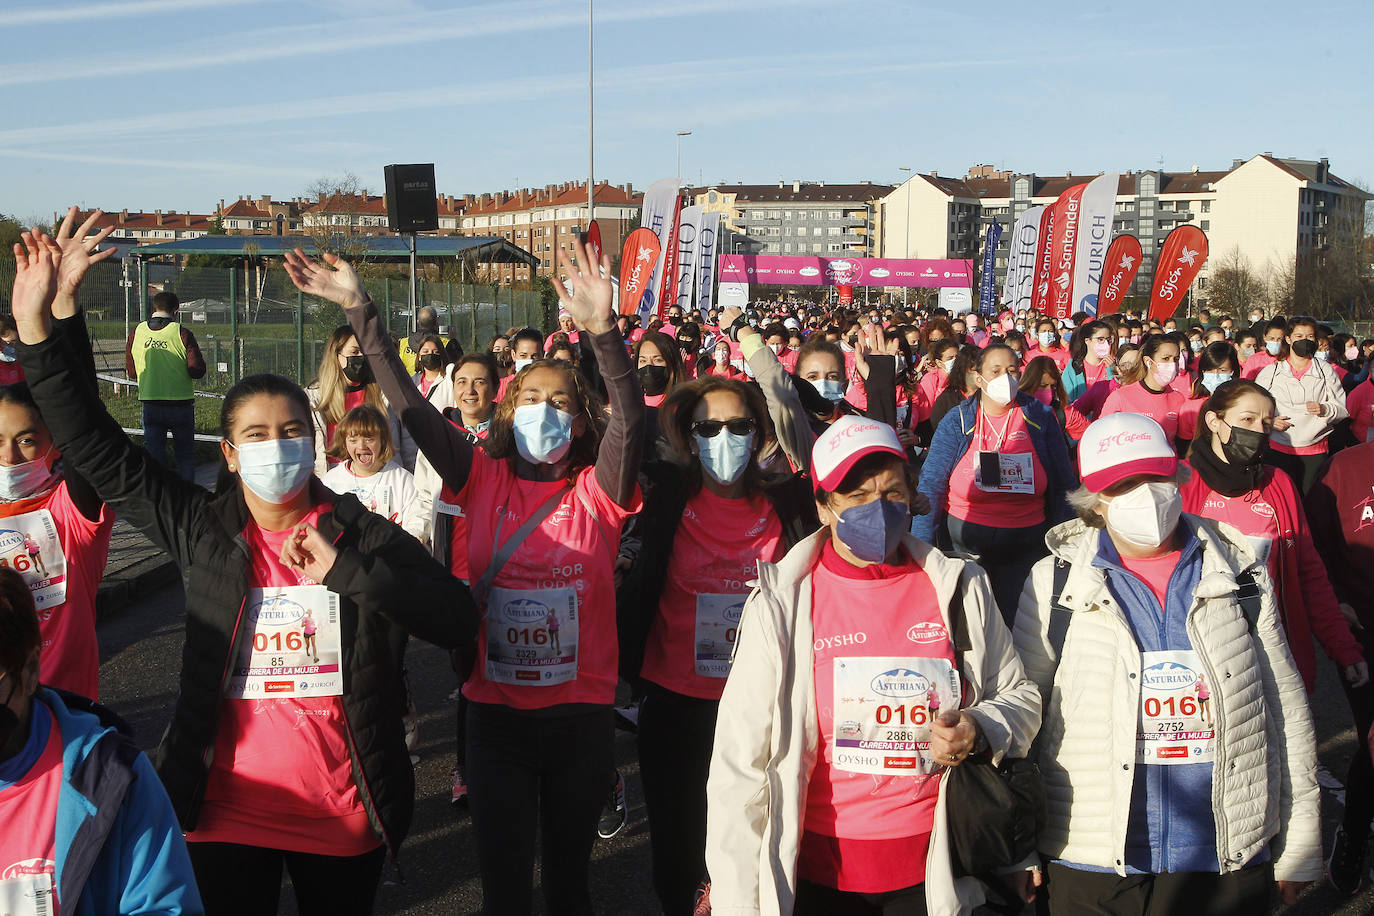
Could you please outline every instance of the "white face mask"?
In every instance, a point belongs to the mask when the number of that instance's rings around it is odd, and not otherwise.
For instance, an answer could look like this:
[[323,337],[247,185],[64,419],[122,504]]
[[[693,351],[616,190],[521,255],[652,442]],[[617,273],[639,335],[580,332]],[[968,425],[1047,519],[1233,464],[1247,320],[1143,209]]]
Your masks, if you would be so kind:
[[11,466],[0,466],[0,502],[10,502],[30,498],[52,488],[59,476],[48,464],[48,457],[52,450],[51,444],[43,454],[36,459]]
[[309,436],[293,438],[264,440],[231,445],[238,453],[238,476],[243,485],[263,501],[275,505],[283,505],[300,493],[308,483],[314,471],[314,443]]
[[1018,379],[1009,373],[1005,373],[986,383],[985,393],[989,399],[1000,405],[1010,404],[1015,398],[1018,391]]
[[546,401],[535,404],[526,404],[515,407],[513,414],[513,433],[517,450],[520,456],[532,464],[555,464],[566,456],[571,447],[574,416],[557,408]]
[[517,358],[513,360],[513,367],[516,374],[533,363],[534,359],[523,359]]
[[723,365],[727,363],[729,359],[729,351],[723,349],[715,351],[714,357],[717,364]]
[[736,483],[748,465],[751,457],[754,435],[750,433],[740,436],[723,429],[716,436],[707,438],[697,434],[693,435],[703,470],[719,484],[726,486]]
[[780,354],[783,348],[783,344],[768,344],[768,346],[772,351],[776,355]]
[[1178,487],[1170,482],[1148,482],[1110,499],[1105,516],[1106,522],[1112,533],[1131,545],[1146,549],[1156,549],[1171,536],[1178,524],[1182,509],[1182,499]]
[[953,358],[948,358],[941,362],[944,372],[947,376],[951,372],[955,359]]

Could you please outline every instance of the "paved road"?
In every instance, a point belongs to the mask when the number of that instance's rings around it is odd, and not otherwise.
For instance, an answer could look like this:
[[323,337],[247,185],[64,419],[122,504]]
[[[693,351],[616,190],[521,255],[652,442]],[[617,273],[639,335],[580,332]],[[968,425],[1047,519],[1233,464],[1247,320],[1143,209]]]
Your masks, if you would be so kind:
[[[378,914],[452,914],[480,912],[480,889],[470,820],[450,806],[448,777],[453,739],[453,705],[447,698],[455,685],[446,654],[424,643],[412,642],[407,661],[421,721],[415,824],[401,856],[404,885],[389,871],[378,899]],[[102,654],[102,699],[134,724],[142,747],[152,748],[170,717],[180,663],[184,609],[180,586],[163,590],[102,622],[99,628]],[[648,837],[632,736],[617,733],[616,756],[627,783],[630,819],[625,831],[611,841],[598,841],[592,871],[593,894],[603,916],[637,916],[660,913],[649,885]],[[1355,740],[1343,698],[1327,665],[1313,701],[1318,730],[1320,759],[1337,778],[1343,778]],[[1347,915],[1374,913],[1374,889],[1351,900],[1342,900],[1324,883],[1311,888],[1297,906],[1273,910],[1286,916]],[[1340,808],[1333,791],[1323,791],[1324,835],[1328,843]],[[283,894],[282,913],[296,913],[289,887]]]

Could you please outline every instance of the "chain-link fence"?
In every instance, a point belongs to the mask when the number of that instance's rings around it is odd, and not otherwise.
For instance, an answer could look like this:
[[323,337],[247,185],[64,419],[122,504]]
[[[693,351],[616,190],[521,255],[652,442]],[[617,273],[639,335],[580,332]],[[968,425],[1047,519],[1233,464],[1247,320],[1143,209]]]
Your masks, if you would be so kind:
[[[316,376],[329,337],[345,318],[338,305],[300,294],[281,267],[215,268],[149,263],[141,267],[132,259],[94,264],[84,281],[79,299],[86,314],[99,373],[108,377],[102,386],[110,399],[136,398],[136,390],[109,381],[125,376],[125,343],[127,336],[150,312],[138,295],[141,289],[174,291],[180,302],[180,319],[195,335],[207,362],[206,376],[195,384],[198,391],[224,393],[240,378],[263,372],[278,373],[306,386]],[[546,331],[555,325],[553,312],[536,291],[497,286],[420,281],[417,292],[419,305],[435,308],[443,335],[456,338],[466,351],[486,350],[495,335],[528,325]],[[398,339],[411,331],[413,320],[406,277],[368,277],[363,280],[391,334]],[[8,315],[14,268],[11,258],[0,258],[0,314]]]

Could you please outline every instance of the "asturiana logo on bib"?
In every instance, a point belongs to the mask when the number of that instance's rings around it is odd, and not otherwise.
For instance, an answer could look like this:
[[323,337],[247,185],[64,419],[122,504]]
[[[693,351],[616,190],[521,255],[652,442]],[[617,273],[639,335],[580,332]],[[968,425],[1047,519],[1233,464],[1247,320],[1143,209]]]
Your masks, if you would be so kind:
[[933,622],[922,622],[913,625],[906,633],[906,639],[919,644],[924,644],[944,639],[948,636],[945,628],[940,624]]
[[502,616],[507,621],[526,624],[541,623],[547,619],[549,612],[549,608],[541,602],[531,599],[518,599],[508,603],[503,607]]
[[902,699],[925,695],[929,691],[930,684],[927,678],[918,672],[909,669],[897,668],[882,673],[873,678],[870,686],[874,692],[883,696]]
[[24,536],[21,532],[10,529],[0,529],[0,552],[7,554],[15,550],[22,548],[24,544]]
[[741,620],[744,604],[744,600],[730,605],[725,608],[722,613],[723,618],[729,623],[736,624]]
[[304,615],[304,610],[300,604],[280,595],[267,598],[258,605],[254,619],[261,623],[273,626],[285,626],[296,622],[302,619]]
[[0,881],[7,881],[26,876],[47,874],[55,871],[55,862],[42,858],[31,858],[11,864],[0,875]]
[[1151,666],[1144,671],[1142,683],[1145,688],[1155,690],[1175,690],[1190,687],[1196,682],[1197,676],[1189,667],[1173,662],[1162,662]]

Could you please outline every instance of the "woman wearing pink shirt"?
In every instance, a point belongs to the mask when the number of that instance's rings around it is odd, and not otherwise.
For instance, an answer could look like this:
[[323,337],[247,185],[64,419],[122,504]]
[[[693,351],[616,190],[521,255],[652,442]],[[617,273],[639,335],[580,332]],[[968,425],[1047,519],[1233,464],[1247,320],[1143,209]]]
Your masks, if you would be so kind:
[[[644,398],[614,318],[608,256],[594,266],[581,242],[572,241],[558,259],[576,292],[553,286],[593,351],[611,403],[603,434],[603,412],[578,373],[565,364],[538,360],[517,373],[494,415],[483,448],[445,419],[412,385],[375,308],[347,263],[329,256],[332,271],[297,252],[290,259],[293,278],[305,291],[341,304],[384,390],[400,404],[403,422],[467,516],[469,569],[482,619],[477,641],[478,658],[462,692],[469,702],[465,771],[487,912],[526,913],[532,911],[536,837],[541,837],[542,889],[547,913],[591,912],[588,870],[602,804],[614,789],[613,710],[618,665],[613,570],[623,525],[641,506],[638,474],[643,446]],[[558,652],[554,652],[546,622],[550,609],[558,614]]]
[[1178,436],[1180,414],[1185,400],[1184,396],[1170,386],[1179,370],[1179,345],[1165,334],[1148,338],[1141,346],[1141,361],[1138,378],[1123,378],[1121,387],[1109,395],[1103,405],[1099,416],[1103,417],[1120,412],[1131,412],[1150,417],[1163,428],[1169,441],[1173,442]]
[[1239,377],[1239,361],[1234,347],[1226,341],[1217,341],[1208,344],[1197,356],[1194,377],[1180,414],[1178,438],[1184,441],[1191,441],[1197,430],[1202,406],[1221,385]]
[[1310,694],[1315,686],[1316,658],[1312,642],[1314,636],[1328,656],[1341,666],[1344,679],[1356,688],[1368,679],[1364,655],[1339,607],[1323,561],[1317,551],[1297,487],[1288,475],[1265,463],[1275,415],[1274,398],[1264,389],[1250,380],[1234,380],[1219,386],[1202,407],[1202,421],[1187,457],[1195,476],[1180,487],[1185,511],[1234,525],[1249,540],[1258,559],[1266,562],[1277,591],[1282,620],[1296,665]]
[[1031,353],[1032,358],[1043,355],[1053,360],[1058,370],[1062,373],[1068,365],[1072,357],[1068,348],[1062,345],[1057,323],[1053,319],[1043,318],[1035,324],[1035,341],[1036,347]]

